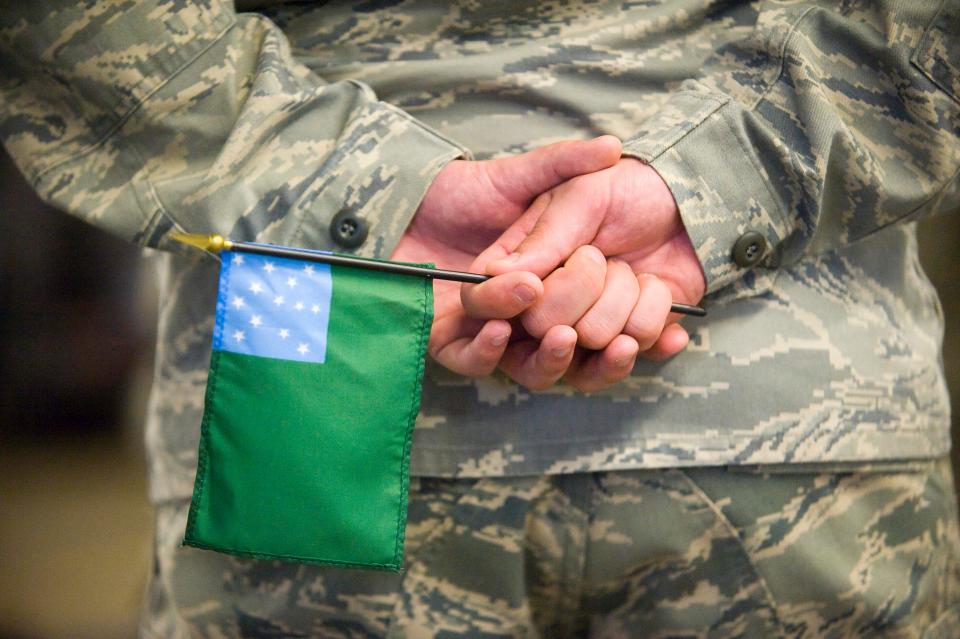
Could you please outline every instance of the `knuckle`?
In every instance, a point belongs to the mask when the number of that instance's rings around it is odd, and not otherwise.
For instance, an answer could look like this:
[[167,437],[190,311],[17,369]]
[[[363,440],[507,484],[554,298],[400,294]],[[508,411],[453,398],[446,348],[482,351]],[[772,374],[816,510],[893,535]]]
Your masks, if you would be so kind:
[[640,285],[638,280],[629,264],[621,259],[617,258],[611,258],[608,262],[607,267],[611,277],[616,277],[620,286],[624,287],[624,291],[628,291],[634,296],[639,296]]
[[589,315],[579,321],[575,326],[578,336],[578,343],[584,347],[593,350],[600,350],[610,343],[616,336],[618,332],[605,318],[596,317]]
[[550,318],[545,316],[541,307],[535,307],[521,314],[521,324],[528,334],[533,337],[538,339],[542,338],[553,324],[550,322]]
[[498,361],[497,356],[499,353],[482,352],[484,353],[478,353],[476,358],[468,363],[467,367],[467,371],[463,373],[465,376],[473,378],[481,378],[490,375],[496,367]]
[[660,335],[662,326],[655,318],[645,314],[639,313],[634,313],[631,317],[625,329],[626,333],[637,341],[641,351],[647,350],[656,342]]
[[589,273],[575,269],[565,268],[563,287],[564,296],[570,308],[574,307],[568,303],[576,299],[577,317],[589,309],[601,299],[603,291],[604,274]]
[[670,289],[666,283],[657,276],[643,274],[638,277],[638,284],[641,289],[641,294],[645,297],[663,303],[669,304],[672,295]]

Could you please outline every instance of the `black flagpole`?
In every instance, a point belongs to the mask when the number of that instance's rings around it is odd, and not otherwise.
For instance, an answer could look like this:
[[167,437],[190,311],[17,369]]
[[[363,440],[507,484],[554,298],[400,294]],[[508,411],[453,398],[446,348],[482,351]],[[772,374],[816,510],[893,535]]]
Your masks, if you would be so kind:
[[[411,265],[395,262],[375,260],[353,256],[271,245],[228,240],[218,235],[199,235],[175,233],[173,239],[210,252],[218,253],[222,250],[230,250],[269,256],[305,260],[334,265],[349,266],[390,273],[470,283],[481,283],[493,276],[474,273]],[[706,316],[706,311],[702,307],[678,303],[672,303],[671,312],[693,316]]]

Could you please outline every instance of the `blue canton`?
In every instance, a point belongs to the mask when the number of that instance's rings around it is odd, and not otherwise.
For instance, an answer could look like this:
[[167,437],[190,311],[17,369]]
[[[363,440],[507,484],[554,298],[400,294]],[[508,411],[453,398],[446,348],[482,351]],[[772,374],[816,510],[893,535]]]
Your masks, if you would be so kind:
[[224,250],[221,254],[222,261],[217,306],[217,319],[214,334],[214,349],[269,358],[316,363],[323,363],[325,359],[329,314],[332,291],[332,279],[329,265]]

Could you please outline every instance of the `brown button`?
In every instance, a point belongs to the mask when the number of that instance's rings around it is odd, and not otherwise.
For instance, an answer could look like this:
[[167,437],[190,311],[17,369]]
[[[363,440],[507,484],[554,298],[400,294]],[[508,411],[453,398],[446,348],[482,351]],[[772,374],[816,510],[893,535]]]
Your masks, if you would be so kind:
[[331,239],[341,247],[350,249],[358,247],[364,242],[367,237],[369,227],[367,222],[362,218],[349,211],[342,211],[334,217],[330,225],[330,233]]
[[736,240],[733,249],[733,258],[736,264],[741,267],[750,267],[758,263],[765,255],[767,248],[767,242],[765,238],[761,233],[754,231],[747,231]]

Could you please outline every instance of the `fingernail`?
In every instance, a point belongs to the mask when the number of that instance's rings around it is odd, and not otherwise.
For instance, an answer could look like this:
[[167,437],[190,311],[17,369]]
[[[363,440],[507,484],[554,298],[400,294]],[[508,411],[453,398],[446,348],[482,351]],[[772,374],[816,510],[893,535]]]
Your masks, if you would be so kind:
[[615,360],[614,365],[618,368],[622,368],[626,367],[632,363],[633,357],[626,357]]
[[598,250],[591,250],[587,251],[589,259],[597,264],[606,265],[606,257]]
[[524,284],[520,284],[514,288],[513,292],[516,298],[521,302],[525,304],[531,303],[536,297],[536,293],[534,289],[528,285]]
[[505,344],[509,338],[509,334],[500,334],[502,335],[497,335],[491,338],[490,341],[491,345],[496,346],[494,347],[499,347]]
[[513,263],[519,261],[521,256],[519,252],[514,252],[498,261]]
[[571,349],[565,346],[563,347],[558,347],[551,350],[551,353],[557,358],[564,358],[569,354]]

